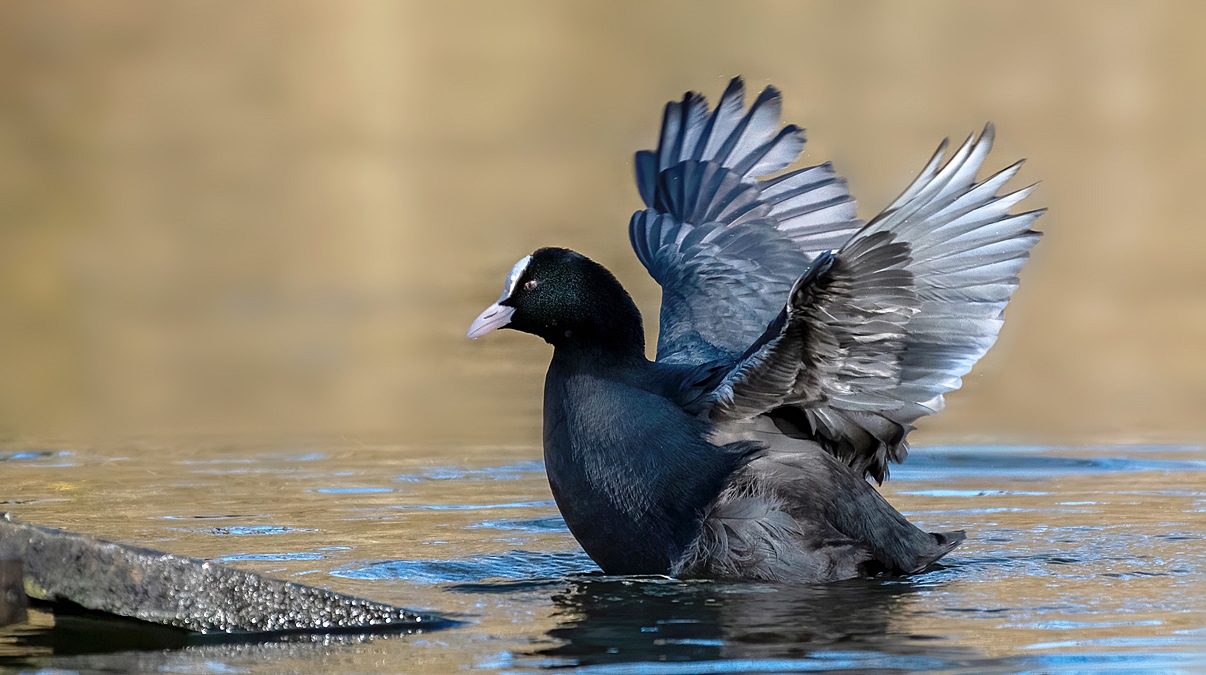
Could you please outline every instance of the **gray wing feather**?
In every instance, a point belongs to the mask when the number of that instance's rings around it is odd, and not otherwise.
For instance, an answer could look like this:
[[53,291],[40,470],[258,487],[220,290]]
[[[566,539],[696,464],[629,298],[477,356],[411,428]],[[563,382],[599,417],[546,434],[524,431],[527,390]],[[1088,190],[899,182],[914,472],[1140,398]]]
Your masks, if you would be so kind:
[[865,229],[866,234],[888,230],[910,245],[915,288],[922,307],[908,327],[907,347],[902,356],[900,396],[907,404],[892,417],[905,424],[944,407],[943,393],[961,387],[961,379],[995,342],[1004,319],[1003,311],[1018,284],[1017,275],[1041,235],[1030,228],[1044,210],[1011,215],[1011,209],[1032,192],[1033,186],[998,197],[995,193],[1018,171],[1020,161],[976,185],[975,176],[993,144],[994,128],[989,123],[978,139],[970,137],[940,171],[933,160],[916,182]]
[[1018,170],[1016,164],[977,184],[974,177],[992,145],[993,129],[989,124],[979,138],[971,138],[941,167],[942,148],[900,198],[846,243],[828,263],[822,257],[794,286],[782,315],[732,369],[715,392],[709,414],[716,421],[736,420],[769,413],[787,433],[818,439],[830,453],[880,481],[887,476],[887,461],[903,461],[907,453],[905,439],[915,419],[942,409],[945,393],[961,386],[961,379],[994,343],[1004,320],[1004,310],[1018,282],[1017,275],[1041,234],[1030,229],[1042,210],[1013,215],[1009,211],[1031,192],[1031,187],[998,197],[995,192]]
[[820,403],[849,410],[879,410],[899,407],[890,390],[900,382],[899,352],[904,348],[905,327],[919,304],[912,290],[912,275],[903,269],[908,262],[908,247],[895,241],[892,233],[879,233],[873,236],[854,240],[836,255],[821,255],[792,288],[787,306],[769,328],[758,348],[746,353],[716,390],[709,414],[714,421],[731,421],[768,413],[785,405],[814,405]]
[[[727,225],[717,222],[695,225],[680,222],[670,215],[647,210],[634,215],[629,227],[634,249],[663,289],[659,341],[659,361],[692,364],[735,358],[753,341],[746,326],[766,323],[765,316],[774,316],[791,286],[791,274],[807,265],[808,259],[786,238],[761,221]],[[702,287],[710,290],[706,297],[691,292]],[[742,283],[728,283],[737,277]]]
[[743,83],[736,77],[709,114],[706,100],[694,92],[666,105],[657,151],[638,151],[635,164],[638,189],[648,209],[632,216],[629,233],[637,256],[663,289],[658,361],[693,364],[740,355],[782,308],[782,301],[800,273],[818,253],[836,249],[864,224],[856,220],[855,203],[829,164],[797,170],[769,180],[757,179],[786,167],[797,159],[804,146],[804,132],[793,124],[780,128],[781,98],[778,90],[767,86],[746,111]]

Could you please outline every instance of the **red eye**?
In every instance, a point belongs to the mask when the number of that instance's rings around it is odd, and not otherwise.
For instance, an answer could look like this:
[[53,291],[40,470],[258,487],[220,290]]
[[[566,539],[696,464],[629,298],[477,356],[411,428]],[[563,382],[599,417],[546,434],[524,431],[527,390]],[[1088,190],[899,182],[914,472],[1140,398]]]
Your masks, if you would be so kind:
[[538,285],[538,281],[534,279],[527,281],[524,285],[524,289],[528,291],[534,290]]

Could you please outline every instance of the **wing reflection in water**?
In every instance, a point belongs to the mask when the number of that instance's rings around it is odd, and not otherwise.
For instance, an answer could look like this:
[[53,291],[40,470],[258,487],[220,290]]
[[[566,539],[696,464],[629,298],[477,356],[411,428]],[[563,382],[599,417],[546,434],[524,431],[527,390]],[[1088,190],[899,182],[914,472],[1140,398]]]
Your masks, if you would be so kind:
[[680,581],[662,578],[618,578],[598,576],[577,578],[563,591],[553,596],[561,623],[547,634],[561,644],[532,653],[562,663],[589,665],[628,662],[709,660],[714,659],[796,659],[813,657],[816,652],[840,651],[901,655],[935,654],[936,646],[948,657],[971,656],[962,650],[944,650],[932,641],[940,638],[911,633],[907,619],[916,594],[931,588],[906,580],[857,580],[822,586],[796,586]]

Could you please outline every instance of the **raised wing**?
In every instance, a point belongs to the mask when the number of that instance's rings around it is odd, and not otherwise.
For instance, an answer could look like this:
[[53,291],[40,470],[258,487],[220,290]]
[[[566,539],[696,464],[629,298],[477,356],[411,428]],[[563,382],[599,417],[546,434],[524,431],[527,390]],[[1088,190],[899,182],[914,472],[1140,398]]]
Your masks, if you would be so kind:
[[745,353],[713,393],[709,416],[715,421],[738,420],[772,412],[786,405],[825,405],[851,410],[879,410],[900,407],[892,392],[901,383],[900,353],[906,348],[907,326],[920,304],[913,290],[913,277],[907,270],[909,246],[882,232],[855,240],[835,254],[823,253],[796,282],[780,315]]
[[1017,274],[1041,234],[1030,229],[1043,210],[1011,215],[1010,211],[1032,188],[997,197],[996,192],[1017,171],[1020,162],[977,184],[974,176],[991,148],[994,129],[990,123],[978,139],[971,138],[939,169],[946,142],[906,192],[833,255],[820,256],[794,286],[786,306],[764,334],[746,351],[713,393],[710,417],[721,424],[768,414],[785,433],[818,440],[831,453],[881,482],[887,476],[887,461],[903,461],[907,453],[905,439],[913,421],[944,407],[943,393],[960,387],[961,379],[994,343],[1003,322],[1003,311],[1018,283]]
[[661,362],[691,364],[738,357],[777,315],[794,281],[818,253],[837,249],[862,226],[844,180],[836,176],[829,164],[796,170],[768,180],[758,178],[780,170],[797,159],[804,145],[803,131],[792,125],[780,128],[781,100],[778,90],[768,86],[746,111],[741,78],[733,79],[715,109],[709,112],[706,100],[693,92],[666,106],[658,149],[636,153],[636,172],[639,191],[648,208],[633,215],[629,236],[639,259],[663,289],[657,357]]

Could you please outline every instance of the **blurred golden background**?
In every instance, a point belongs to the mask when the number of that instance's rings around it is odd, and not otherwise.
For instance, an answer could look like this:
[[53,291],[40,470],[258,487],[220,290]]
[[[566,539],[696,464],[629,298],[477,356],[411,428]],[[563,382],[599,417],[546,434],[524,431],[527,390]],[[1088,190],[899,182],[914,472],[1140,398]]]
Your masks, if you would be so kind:
[[1206,3],[1186,2],[323,2],[11,0],[0,4],[0,433],[10,439],[200,433],[327,433],[480,443],[538,443],[540,395],[549,348],[534,337],[507,332],[473,343],[462,337],[469,321],[496,296],[512,262],[540,245],[572,246],[611,267],[653,318],[659,293],[629,250],[625,224],[640,202],[631,179],[631,153],[654,145],[662,104],[692,88],[715,100],[729,77],[742,73],[753,90],[772,82],[785,92],[785,119],[808,128],[807,163],[833,160],[870,218],[910,181],[944,135],[961,137],[993,119],[999,137],[989,170],[1030,157],[1014,187],[1043,180],[1030,205],[1052,207],[1000,341],[938,417],[924,422],[915,443],[1200,441],[1206,436],[1206,228],[1201,197],[1206,179]]

